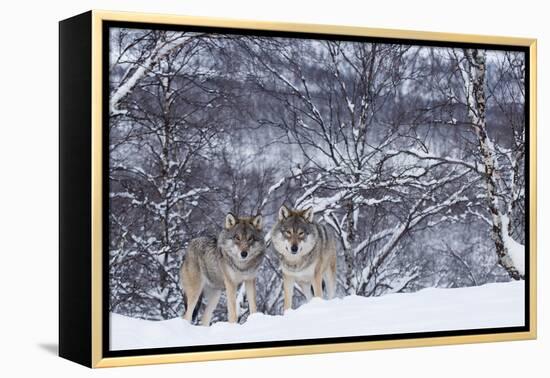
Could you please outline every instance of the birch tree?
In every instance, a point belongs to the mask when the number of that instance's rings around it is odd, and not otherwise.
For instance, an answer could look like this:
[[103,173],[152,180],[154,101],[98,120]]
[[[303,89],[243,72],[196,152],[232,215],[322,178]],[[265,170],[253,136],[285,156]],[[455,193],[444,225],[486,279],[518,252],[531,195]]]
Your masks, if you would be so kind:
[[109,111],[111,116],[123,114],[127,111],[120,108],[120,104],[143,78],[149,75],[162,58],[175,49],[180,48],[186,44],[193,43],[202,36],[196,33],[146,30],[118,29],[111,29],[112,34],[110,37],[111,45],[110,49],[111,53],[109,68],[111,73],[120,72],[117,76],[111,74],[112,78],[117,77],[117,81],[111,81],[111,91],[109,101]]
[[[464,49],[462,59],[459,60],[459,68],[463,79],[468,110],[468,117],[477,139],[479,151],[484,170],[484,177],[486,186],[487,202],[490,215],[491,235],[494,242],[499,262],[512,278],[516,280],[524,278],[525,271],[524,266],[525,251],[524,246],[515,241],[510,234],[514,199],[517,198],[517,180],[518,160],[517,156],[512,157],[508,155],[512,168],[511,175],[499,171],[498,148],[488,134],[488,129],[486,119],[486,51],[476,49]],[[512,199],[506,203],[506,199],[499,195],[499,190],[506,188],[512,191]],[[510,175],[510,184],[505,186],[501,181]]]

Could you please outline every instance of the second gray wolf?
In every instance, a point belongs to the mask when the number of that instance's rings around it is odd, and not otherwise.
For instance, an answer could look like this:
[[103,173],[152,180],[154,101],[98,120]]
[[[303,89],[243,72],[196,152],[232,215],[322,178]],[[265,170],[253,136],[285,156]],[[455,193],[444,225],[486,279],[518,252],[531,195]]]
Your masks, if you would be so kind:
[[311,296],[311,286],[316,297],[323,297],[322,282],[325,281],[328,299],[334,298],[336,287],[336,240],[331,230],[327,227],[314,221],[312,208],[297,210],[290,209],[283,205],[279,210],[278,219],[271,231],[271,238],[274,248],[280,256],[281,265],[283,276],[284,300],[284,310],[291,309],[294,284],[298,284],[308,300]]
[[255,282],[257,274],[265,254],[265,247],[264,234],[262,230],[262,215],[240,218],[230,213],[225,218],[223,230],[219,233],[218,237],[201,237],[191,240],[180,273],[181,282],[187,299],[187,304],[184,319],[191,321],[194,309],[201,294],[206,298],[207,303],[200,324],[208,326],[213,312],[219,301],[222,291],[226,290],[228,317],[228,322],[237,322],[236,294],[238,288],[244,281],[250,313],[256,312],[256,291]]

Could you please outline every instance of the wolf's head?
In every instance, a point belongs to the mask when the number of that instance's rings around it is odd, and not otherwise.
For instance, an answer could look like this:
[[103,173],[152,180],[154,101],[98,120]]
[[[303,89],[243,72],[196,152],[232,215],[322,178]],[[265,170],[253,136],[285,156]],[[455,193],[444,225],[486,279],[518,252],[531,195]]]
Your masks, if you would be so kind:
[[296,210],[290,209],[283,205],[280,209],[278,215],[278,221],[274,227],[271,235],[274,246],[283,256],[292,260],[310,252],[315,245],[318,236],[317,229],[313,223],[313,211],[311,207],[306,209]]
[[250,260],[265,252],[265,247],[262,229],[262,215],[257,215],[254,217],[238,217],[229,212],[226,216],[223,229],[219,236],[218,243],[230,257],[236,261],[243,261]]

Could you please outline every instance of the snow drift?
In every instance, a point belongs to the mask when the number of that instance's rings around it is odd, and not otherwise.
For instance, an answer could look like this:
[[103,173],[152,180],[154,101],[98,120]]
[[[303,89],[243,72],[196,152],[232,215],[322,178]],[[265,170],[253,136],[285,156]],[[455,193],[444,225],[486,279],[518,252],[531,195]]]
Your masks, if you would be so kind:
[[194,326],[179,318],[163,321],[150,321],[132,318],[112,313],[110,319],[111,335],[110,344],[111,350],[167,347],[250,342],[385,334],[520,326],[524,325],[524,281],[488,284],[483,286],[454,289],[426,289],[410,294],[392,294],[380,297],[369,297],[351,296],[329,300],[315,299],[297,309],[288,311],[283,315],[252,314],[244,324],[216,323],[209,327]]

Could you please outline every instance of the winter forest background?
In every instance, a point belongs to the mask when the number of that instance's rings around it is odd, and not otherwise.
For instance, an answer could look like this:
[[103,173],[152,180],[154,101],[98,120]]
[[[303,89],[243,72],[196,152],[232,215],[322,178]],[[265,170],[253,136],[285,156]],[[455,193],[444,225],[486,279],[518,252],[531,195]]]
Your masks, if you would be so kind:
[[[380,296],[388,293],[411,292],[428,287],[456,288],[524,278],[525,208],[525,56],[522,52],[339,41],[112,28],[110,32],[109,176],[110,188],[109,234],[110,312],[157,321],[182,315],[184,308],[178,273],[189,240],[209,232],[218,233],[228,210],[241,215],[263,214],[266,232],[272,227],[281,203],[296,207],[314,206],[316,220],[332,226],[339,238],[338,295]],[[275,315],[282,312],[282,284],[278,261],[270,248],[257,282],[258,311]],[[224,297],[212,320],[226,320]],[[241,320],[248,316],[243,290],[241,294]],[[295,304],[303,303],[304,297],[297,294]]]

